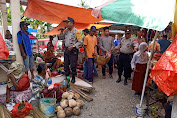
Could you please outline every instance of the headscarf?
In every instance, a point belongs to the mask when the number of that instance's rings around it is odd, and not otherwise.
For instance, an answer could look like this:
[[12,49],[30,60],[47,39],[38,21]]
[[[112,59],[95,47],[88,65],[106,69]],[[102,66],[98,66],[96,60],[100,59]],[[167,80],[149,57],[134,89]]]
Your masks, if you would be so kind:
[[139,46],[139,49],[137,53],[139,54],[136,54],[140,57],[140,61],[144,62],[148,60],[148,53],[146,51],[148,48],[148,46],[146,42],[142,42]]
[[[7,70],[7,75],[12,74],[13,74],[17,82],[18,82],[25,72],[24,71],[24,65],[21,64],[17,62],[13,62],[10,66],[8,72]],[[8,83],[8,87],[12,87],[13,85],[10,79],[9,79]]]

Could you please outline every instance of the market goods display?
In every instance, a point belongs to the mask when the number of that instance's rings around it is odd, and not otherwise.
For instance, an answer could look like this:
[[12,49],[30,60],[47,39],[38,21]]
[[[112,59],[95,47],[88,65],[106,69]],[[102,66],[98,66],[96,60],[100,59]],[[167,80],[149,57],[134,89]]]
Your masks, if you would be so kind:
[[57,113],[58,118],[62,118],[69,117],[73,115],[79,116],[81,113],[81,109],[84,105],[84,102],[83,101],[78,98],[80,98],[79,94],[76,94],[76,93],[72,91],[73,92],[64,92],[62,96],[62,99],[60,103],[60,106],[56,106],[55,110]]
[[17,103],[17,104],[13,106],[13,108],[11,112],[12,112],[12,117],[15,118],[23,118],[28,115],[29,115],[31,110],[33,110],[32,105],[30,103],[26,102],[20,102],[22,103]]

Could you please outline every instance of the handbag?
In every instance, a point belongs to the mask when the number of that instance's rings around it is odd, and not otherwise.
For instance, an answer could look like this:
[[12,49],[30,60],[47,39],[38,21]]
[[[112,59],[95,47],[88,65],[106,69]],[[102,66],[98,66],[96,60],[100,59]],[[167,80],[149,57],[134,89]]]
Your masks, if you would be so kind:
[[55,115],[56,98],[56,91],[53,96],[53,98],[44,98],[43,92],[42,94],[41,94],[39,102],[39,108],[43,114],[44,113],[46,116],[51,117]]

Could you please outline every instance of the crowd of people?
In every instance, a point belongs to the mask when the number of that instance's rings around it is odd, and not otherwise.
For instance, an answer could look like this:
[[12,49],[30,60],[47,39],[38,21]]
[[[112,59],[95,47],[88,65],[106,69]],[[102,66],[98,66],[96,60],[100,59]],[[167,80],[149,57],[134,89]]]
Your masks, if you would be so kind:
[[[105,79],[106,77],[106,70],[108,67],[109,73],[109,78],[114,78],[113,74],[114,64],[114,58],[113,53],[116,49],[119,56],[116,57],[117,61],[118,73],[118,78],[116,82],[120,83],[122,79],[122,74],[124,77],[124,85],[128,84],[127,80],[131,78],[133,71],[134,75],[132,85],[132,90],[134,90],[136,94],[141,94],[142,89],[147,65],[149,59],[149,55],[147,51],[152,49],[152,44],[148,45],[145,40],[143,31],[141,28],[137,33],[137,37],[133,38],[131,36],[131,30],[126,28],[125,32],[125,36],[117,38],[118,40],[115,44],[114,38],[110,35],[109,31],[109,27],[103,27],[103,36],[99,37],[97,35],[97,30],[95,26],[93,26],[89,29],[84,29],[83,31],[84,35],[81,35],[80,31],[77,30],[74,26],[74,19],[68,17],[65,21],[67,26],[62,28],[60,36],[59,34],[58,38],[64,40],[64,73],[66,77],[71,75],[71,82],[75,84],[75,78],[77,74],[77,68],[79,48],[84,47],[85,60],[84,67],[84,72],[83,77],[88,80],[92,85],[94,81],[94,74],[98,77],[98,73],[95,66],[94,61],[98,54],[103,56],[109,54],[110,59],[106,65],[102,65],[102,78]],[[21,90],[26,90],[30,87],[28,83],[30,81],[28,77],[28,71],[30,71],[33,83],[33,88],[32,86],[34,96],[38,97],[41,90],[47,86],[48,86],[53,82],[50,80],[46,81],[45,77],[47,70],[47,66],[44,64],[39,64],[37,70],[38,74],[34,77],[33,71],[34,71],[33,67],[34,63],[32,49],[30,43],[29,33],[27,31],[29,24],[23,21],[19,23],[21,30],[17,34],[18,42],[22,57],[24,62],[25,68],[25,73],[22,73],[22,66],[17,63],[13,65],[11,70],[8,74],[10,80],[10,84],[7,89],[7,102],[9,102],[9,91],[12,90],[16,91]],[[47,52],[45,52],[44,59],[46,63],[52,63],[52,70],[56,70],[60,63],[58,59],[60,55],[54,56],[54,46],[52,45],[52,41],[53,37],[50,35],[50,40],[47,46]],[[167,39],[167,35],[165,33],[159,41],[155,43],[154,52],[163,54],[170,44],[171,42]],[[15,72],[18,76],[11,74]]]

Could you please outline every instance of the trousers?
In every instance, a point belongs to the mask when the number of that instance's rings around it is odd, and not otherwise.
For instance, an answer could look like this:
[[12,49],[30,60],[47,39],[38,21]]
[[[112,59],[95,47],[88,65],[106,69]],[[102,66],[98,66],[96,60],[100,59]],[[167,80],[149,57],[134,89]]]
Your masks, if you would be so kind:
[[132,55],[134,54],[128,54],[120,53],[118,61],[118,74],[121,79],[121,76],[124,70],[124,77],[127,79],[131,77],[131,63]]
[[69,51],[67,48],[64,53],[64,67],[65,75],[68,76],[70,75],[70,71],[71,69],[71,74],[72,76],[76,76],[77,72],[76,71],[77,67],[78,55],[78,50],[76,49]]
[[[109,67],[109,74],[112,75],[113,71],[113,66],[114,58],[112,54],[111,57],[108,63],[107,63]],[[104,77],[105,75],[105,70],[106,66],[104,64],[102,67],[102,73]]]
[[88,70],[87,77],[85,77],[89,79],[88,80],[89,82],[93,82],[93,70],[94,62],[94,58],[88,58],[87,65]]
[[[87,65],[88,67],[88,63],[89,62],[85,61],[84,66],[84,72],[83,77],[87,78],[88,73],[88,69]],[[98,73],[96,69],[96,67],[97,66],[93,65],[93,70],[95,75],[98,75]]]

